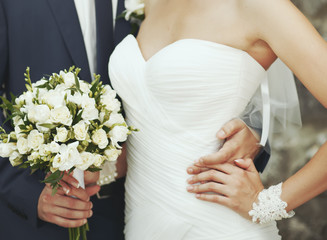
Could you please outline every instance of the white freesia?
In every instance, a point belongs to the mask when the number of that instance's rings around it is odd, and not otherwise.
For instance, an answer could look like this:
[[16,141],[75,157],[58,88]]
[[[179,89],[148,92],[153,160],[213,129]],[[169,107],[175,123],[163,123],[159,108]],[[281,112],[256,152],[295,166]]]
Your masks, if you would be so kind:
[[60,71],[60,75],[64,80],[65,86],[68,88],[72,87],[75,83],[75,75],[71,72],[65,73],[64,71]]
[[84,171],[85,170],[89,168],[90,166],[94,164],[95,160],[95,158],[93,154],[89,152],[83,152],[80,154],[82,161],[82,163],[75,166],[79,169]]
[[129,131],[127,127],[125,126],[115,126],[109,133],[110,138],[112,142],[113,146],[120,147],[118,144],[118,142],[122,142],[126,141]]
[[19,152],[15,151],[13,151],[9,158],[9,160],[12,166],[16,166],[20,165],[23,161],[22,156]]
[[0,145],[0,156],[4,158],[6,158],[10,157],[11,154],[16,150],[17,150],[17,146],[16,143],[11,143],[13,142],[7,143],[5,143],[1,142]]
[[61,171],[67,171],[71,169],[73,167],[77,165],[82,163],[82,160],[80,154],[77,149],[79,143],[78,141],[67,145],[63,144],[61,145],[59,153],[55,156],[54,161],[53,159],[52,167],[55,168],[59,169]]
[[79,107],[83,106],[82,105],[82,100],[83,98],[80,92],[76,92],[72,95],[69,91],[67,94],[67,99],[68,101],[73,103],[77,105]]
[[39,105],[30,105],[27,110],[28,110],[28,118],[31,122],[36,123],[44,123],[49,120],[50,116],[50,110],[48,106],[43,104]]
[[54,138],[55,141],[58,142],[66,142],[68,137],[68,130],[64,127],[62,127],[58,128],[57,126],[56,130],[57,134]]
[[36,127],[39,132],[45,133],[50,132],[50,129],[47,127],[41,125],[46,124],[51,124],[50,119],[47,120],[49,121],[42,123],[36,123]]
[[111,148],[106,150],[105,151],[105,155],[107,158],[107,160],[113,162],[111,161],[116,161],[121,153],[121,150],[113,148]]
[[31,151],[33,152],[29,155],[28,155],[27,159],[30,161],[32,161],[40,158],[40,155],[38,151]]
[[106,132],[102,129],[99,129],[95,131],[92,136],[92,142],[97,145],[99,145],[97,146],[101,149],[107,148],[105,147],[107,146],[109,142]]
[[114,113],[114,112],[110,114],[109,118],[110,119],[103,124],[108,127],[112,127],[112,125],[117,124],[124,124],[125,122],[124,118],[123,118],[122,114],[118,113]]
[[31,149],[37,150],[38,149],[40,145],[44,143],[44,138],[43,133],[41,133],[37,130],[33,129],[28,135],[27,139],[28,143],[28,147]]
[[125,0],[126,13],[125,18],[127,22],[129,20],[132,13],[135,13],[136,15],[140,15],[144,14],[144,9],[145,5],[144,4],[144,0]]
[[[36,88],[43,85],[47,83],[47,80],[43,79],[40,80],[34,83],[32,83],[32,87],[35,88]],[[43,88],[38,88],[41,89]]]
[[38,149],[39,155],[42,156],[46,156],[47,154],[47,145],[45,144],[41,144]]
[[88,130],[89,126],[88,125],[85,121],[82,120],[80,121],[76,124],[73,127],[74,132],[75,136],[75,139],[81,141],[86,140],[88,134]]
[[60,106],[62,107],[58,107],[51,110],[51,121],[55,123],[61,123],[67,126],[70,126],[72,123],[72,116],[69,110],[66,106]]
[[90,84],[86,82],[80,80],[79,84],[80,82],[80,89],[83,93],[88,94],[90,91]]
[[81,107],[84,109],[92,109],[96,107],[96,103],[94,98],[89,97],[87,94],[83,94],[82,96],[81,103]]
[[29,146],[28,145],[28,141],[27,139],[23,137],[19,137],[17,141],[17,148],[20,154],[25,154],[29,152],[30,150]]

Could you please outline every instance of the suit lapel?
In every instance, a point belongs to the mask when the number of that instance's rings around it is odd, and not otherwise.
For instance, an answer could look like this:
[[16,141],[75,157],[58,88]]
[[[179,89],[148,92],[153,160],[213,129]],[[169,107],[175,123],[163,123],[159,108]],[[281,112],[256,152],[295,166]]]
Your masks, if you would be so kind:
[[[54,17],[60,30],[68,51],[76,67],[78,67],[82,69],[80,76],[82,79],[89,80],[91,76],[84,42],[82,33],[74,2],[73,0],[47,0],[52,10],[53,17]],[[67,66],[68,69],[71,66]]]
[[[128,22],[123,18],[118,18],[120,19],[116,19],[115,31],[114,35],[114,39],[115,45],[116,45],[122,41],[124,37],[131,33],[131,26],[129,22]],[[122,0],[118,0],[117,12],[117,16],[121,15],[122,13],[125,9],[124,2],[126,1]]]

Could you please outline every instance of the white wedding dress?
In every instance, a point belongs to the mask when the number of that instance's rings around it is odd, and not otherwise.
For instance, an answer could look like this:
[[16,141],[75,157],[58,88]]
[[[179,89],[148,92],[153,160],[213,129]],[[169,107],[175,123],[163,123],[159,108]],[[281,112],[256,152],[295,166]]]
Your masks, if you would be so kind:
[[263,225],[255,224],[227,208],[218,204],[197,200],[194,195],[186,191],[188,175],[185,170],[199,157],[216,151],[223,144],[217,141],[216,132],[227,121],[240,115],[265,76],[266,72],[259,63],[244,51],[225,45],[199,39],[182,39],[171,44],[162,49],[146,62],[135,38],[130,34],[117,46],[110,59],[109,72],[113,87],[122,99],[128,124],[141,130],[129,137],[127,144],[127,152],[128,169],[126,183],[126,220],[125,235],[127,240],[238,240],[259,240],[281,239],[275,223]]

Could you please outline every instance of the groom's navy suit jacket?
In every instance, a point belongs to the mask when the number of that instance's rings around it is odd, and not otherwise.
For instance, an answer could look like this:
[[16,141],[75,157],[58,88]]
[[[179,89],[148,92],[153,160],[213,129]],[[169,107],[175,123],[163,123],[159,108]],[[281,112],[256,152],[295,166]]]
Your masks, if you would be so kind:
[[[36,81],[46,74],[50,74],[74,65],[82,68],[80,75],[81,79],[90,80],[91,76],[82,34],[77,14],[73,0],[0,0],[0,70],[1,94],[6,93],[8,97],[10,92],[16,95],[21,94],[25,87],[24,73],[27,66],[31,67],[31,75],[32,81]],[[0,240],[32,239],[37,240],[49,240],[68,239],[68,230],[39,220],[37,216],[37,209],[38,199],[44,186],[40,181],[45,177],[40,171],[30,175],[30,171],[14,168],[10,164],[8,159],[0,159]],[[116,240],[123,239],[123,215],[124,209],[123,184],[120,192],[109,198],[100,200],[95,197],[92,197],[94,215],[89,221],[91,231],[88,235],[89,240],[111,239]],[[114,35],[112,29],[112,13],[110,0],[95,0],[107,2],[110,9],[96,7],[97,30],[97,73],[101,74],[103,83],[109,83],[107,67],[108,59],[116,44],[120,42],[130,31],[130,25],[123,19],[117,20]],[[123,0],[119,0],[117,14],[121,13],[124,9]],[[1,112],[1,124],[3,124],[4,117]]]

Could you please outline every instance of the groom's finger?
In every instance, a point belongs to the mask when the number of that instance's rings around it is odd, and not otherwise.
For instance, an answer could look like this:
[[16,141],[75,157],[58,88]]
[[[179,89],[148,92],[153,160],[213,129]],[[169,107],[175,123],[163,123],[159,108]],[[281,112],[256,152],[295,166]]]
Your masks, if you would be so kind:
[[81,219],[75,220],[63,218],[59,216],[55,215],[50,215],[47,217],[47,221],[48,221],[62,227],[70,228],[74,228],[82,226],[85,224],[86,224],[87,220],[85,219]]
[[70,209],[81,210],[89,210],[92,208],[92,204],[89,200],[89,202],[82,201],[78,199],[63,195],[55,194],[57,195],[52,196],[49,194],[48,194],[44,196],[42,200],[45,204],[50,204],[58,206],[63,207]]
[[82,219],[86,219],[92,216],[93,214],[92,210],[74,210],[56,206],[52,206],[49,210],[48,213],[61,217],[69,219],[76,219],[74,220]]
[[71,187],[71,189],[69,193],[65,195],[70,196],[71,196],[79,199],[84,201],[88,201],[90,200],[90,196],[89,195],[85,189],[79,188]]
[[227,143],[225,143],[222,148],[218,151],[208,155],[201,157],[195,164],[196,166],[200,166],[217,164],[224,163],[228,161],[233,155],[235,150],[231,144],[230,144],[226,146]]

